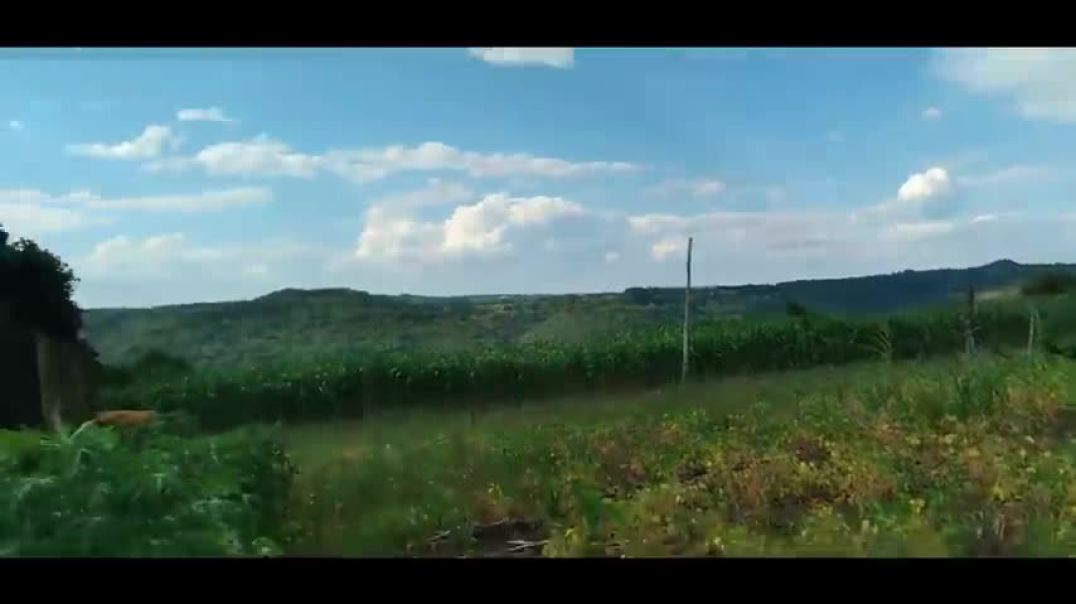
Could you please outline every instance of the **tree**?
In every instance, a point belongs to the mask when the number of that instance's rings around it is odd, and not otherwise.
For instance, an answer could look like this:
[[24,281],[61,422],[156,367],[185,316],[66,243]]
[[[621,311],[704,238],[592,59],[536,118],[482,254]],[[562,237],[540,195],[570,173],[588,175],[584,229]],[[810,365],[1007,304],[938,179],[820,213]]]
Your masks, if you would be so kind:
[[805,318],[810,315],[810,311],[801,303],[793,301],[788,301],[786,304],[786,314],[791,317],[800,318]]
[[1054,271],[1040,273],[1022,286],[1021,291],[1025,296],[1049,296],[1058,295],[1074,289],[1076,289],[1076,276],[1070,273]]
[[10,237],[0,224],[0,302],[7,306],[13,320],[41,331],[55,338],[72,341],[76,339],[81,328],[81,311],[72,299],[77,280],[71,268],[55,255],[39,246],[34,241],[23,238],[9,244]]

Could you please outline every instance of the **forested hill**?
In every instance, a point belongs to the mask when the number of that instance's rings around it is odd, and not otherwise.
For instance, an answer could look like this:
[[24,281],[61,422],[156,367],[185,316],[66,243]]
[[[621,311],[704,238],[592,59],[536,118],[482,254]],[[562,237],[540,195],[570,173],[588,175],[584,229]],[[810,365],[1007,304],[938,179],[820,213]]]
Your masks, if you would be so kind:
[[[678,288],[630,288],[621,293],[566,295],[434,297],[381,295],[343,288],[311,290],[285,289],[248,301],[191,304],[139,309],[92,309],[84,312],[86,332],[106,363],[127,363],[155,349],[201,364],[256,363],[292,356],[329,355],[373,347],[390,346],[456,349],[485,344],[545,339],[577,341],[619,329],[676,320],[682,314],[683,292]],[[953,302],[970,285],[988,297],[1012,290],[1038,273],[1055,271],[1076,273],[1076,264],[1024,265],[1004,260],[974,268],[918,271],[850,278],[794,281],[770,285],[714,286],[693,289],[693,305],[700,320],[714,316],[745,316],[783,312],[791,301],[818,312],[846,314],[887,313]]]
[[[832,313],[886,313],[943,303],[964,292],[971,286],[982,293],[1016,287],[1037,274],[1048,272],[1076,272],[1076,264],[1020,264],[1010,260],[1000,260],[986,265],[972,268],[917,271],[908,270],[890,274],[843,278],[792,281],[769,285],[756,285],[703,287],[693,294],[703,299],[743,300],[745,312],[765,312],[783,309],[788,302],[793,301],[818,311]],[[631,288],[625,292],[625,301],[638,304],[668,304],[682,302],[683,293],[681,288]]]

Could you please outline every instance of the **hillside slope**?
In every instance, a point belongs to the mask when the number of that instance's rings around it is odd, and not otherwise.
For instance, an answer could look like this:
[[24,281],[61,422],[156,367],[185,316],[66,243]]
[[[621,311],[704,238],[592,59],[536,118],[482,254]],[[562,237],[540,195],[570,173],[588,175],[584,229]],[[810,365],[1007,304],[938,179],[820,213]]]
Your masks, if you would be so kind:
[[[684,293],[678,288],[630,288],[622,293],[568,295],[435,297],[378,295],[343,288],[314,290],[285,289],[248,301],[178,305],[141,309],[92,309],[84,312],[87,335],[106,363],[127,363],[152,350],[163,350],[198,364],[252,364],[297,356],[328,355],[386,346],[458,349],[480,345],[544,339],[576,341],[618,330],[680,320]],[[820,312],[839,314],[887,313],[954,302],[969,285],[984,293],[1009,289],[1046,270],[1076,272],[1076,265],[1023,265],[1006,260],[975,268],[916,271],[852,278],[797,281],[766,285],[700,287],[693,290],[693,306],[700,321],[708,317],[781,313],[792,300]]]

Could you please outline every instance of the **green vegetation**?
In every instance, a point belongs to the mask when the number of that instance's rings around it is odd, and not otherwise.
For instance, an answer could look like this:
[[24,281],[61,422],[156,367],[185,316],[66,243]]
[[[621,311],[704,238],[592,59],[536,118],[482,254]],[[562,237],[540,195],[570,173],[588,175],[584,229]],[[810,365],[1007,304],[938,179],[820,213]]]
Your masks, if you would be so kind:
[[113,556],[268,555],[281,553],[288,539],[286,513],[293,470],[275,437],[268,432],[248,430],[224,436],[191,438],[162,431],[125,434],[88,425],[69,435],[46,436],[28,432],[0,432],[0,556]]
[[1057,295],[1076,290],[1076,275],[1065,272],[1052,271],[1038,275],[1023,285],[1021,289],[1021,293],[1026,296],[1042,296]]
[[602,408],[587,415],[573,401],[532,409],[498,411],[469,426],[442,415],[393,420],[380,427],[309,426],[292,430],[291,446],[302,469],[293,508],[301,532],[295,547],[299,553],[353,555],[505,555],[514,539],[530,541],[514,548],[551,555],[832,555],[849,556],[1056,555],[1076,552],[1076,491],[1071,486],[1076,463],[1074,410],[1064,403],[1073,393],[1073,363],[983,360],[971,366],[955,362],[861,366],[844,370],[813,370],[693,386],[681,392],[592,401]]
[[[664,385],[675,381],[681,362],[681,342],[678,328],[635,332],[575,345],[537,343],[465,352],[426,352],[402,350],[248,369],[200,370],[169,381],[151,380],[111,391],[105,399],[114,408],[149,406],[165,411],[181,410],[194,414],[206,428],[225,428],[252,421],[295,421],[361,417],[374,408],[471,403],[502,403],[567,394]],[[963,349],[963,318],[951,313],[923,313],[879,322],[843,320],[815,316],[755,321],[723,321],[698,324],[692,333],[691,364],[695,377],[702,377],[840,364],[882,357],[903,359],[950,353]],[[978,315],[980,346],[999,348],[1018,346],[1026,337],[1026,316],[1021,312],[1003,312],[985,308]]]
[[[283,290],[250,301],[169,306],[147,309],[93,309],[85,312],[85,331],[104,362],[111,365],[130,364],[153,350],[161,350],[198,366],[228,368],[240,365],[284,365],[305,362],[311,357],[351,357],[387,348],[452,352],[544,340],[575,344],[605,338],[624,331],[645,330],[676,322],[682,316],[683,292],[678,288],[631,288],[622,293],[546,296],[504,296],[432,297],[376,295],[347,289]],[[906,271],[889,275],[727,287],[696,287],[692,294],[693,316],[701,322],[741,317],[751,320],[785,315],[790,302],[809,309],[814,313],[843,316],[884,315],[926,308],[958,305],[969,285],[986,294],[1019,286],[1041,273],[1073,274],[1076,265],[1024,265],[1002,260],[982,267],[956,270]]]

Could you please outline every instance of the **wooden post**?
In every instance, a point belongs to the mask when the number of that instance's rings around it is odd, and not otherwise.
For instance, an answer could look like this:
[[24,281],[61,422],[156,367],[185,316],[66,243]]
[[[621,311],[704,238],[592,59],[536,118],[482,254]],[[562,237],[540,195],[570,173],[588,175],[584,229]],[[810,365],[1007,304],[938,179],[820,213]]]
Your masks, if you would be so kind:
[[966,353],[969,357],[975,353],[975,341],[974,337],[975,327],[976,303],[975,292],[974,286],[969,286],[967,297],[967,314],[965,319],[966,323],[965,335],[966,337]]
[[689,370],[689,339],[690,305],[691,273],[691,261],[693,242],[693,238],[689,237],[687,250],[686,273],[685,301],[684,312],[683,337],[683,348],[682,365],[681,384],[686,383]]
[[1029,326],[1028,331],[1027,354],[1029,359],[1033,357],[1034,343],[1035,338],[1038,325],[1037,316],[1037,310],[1034,305],[1031,305],[1029,313]]

